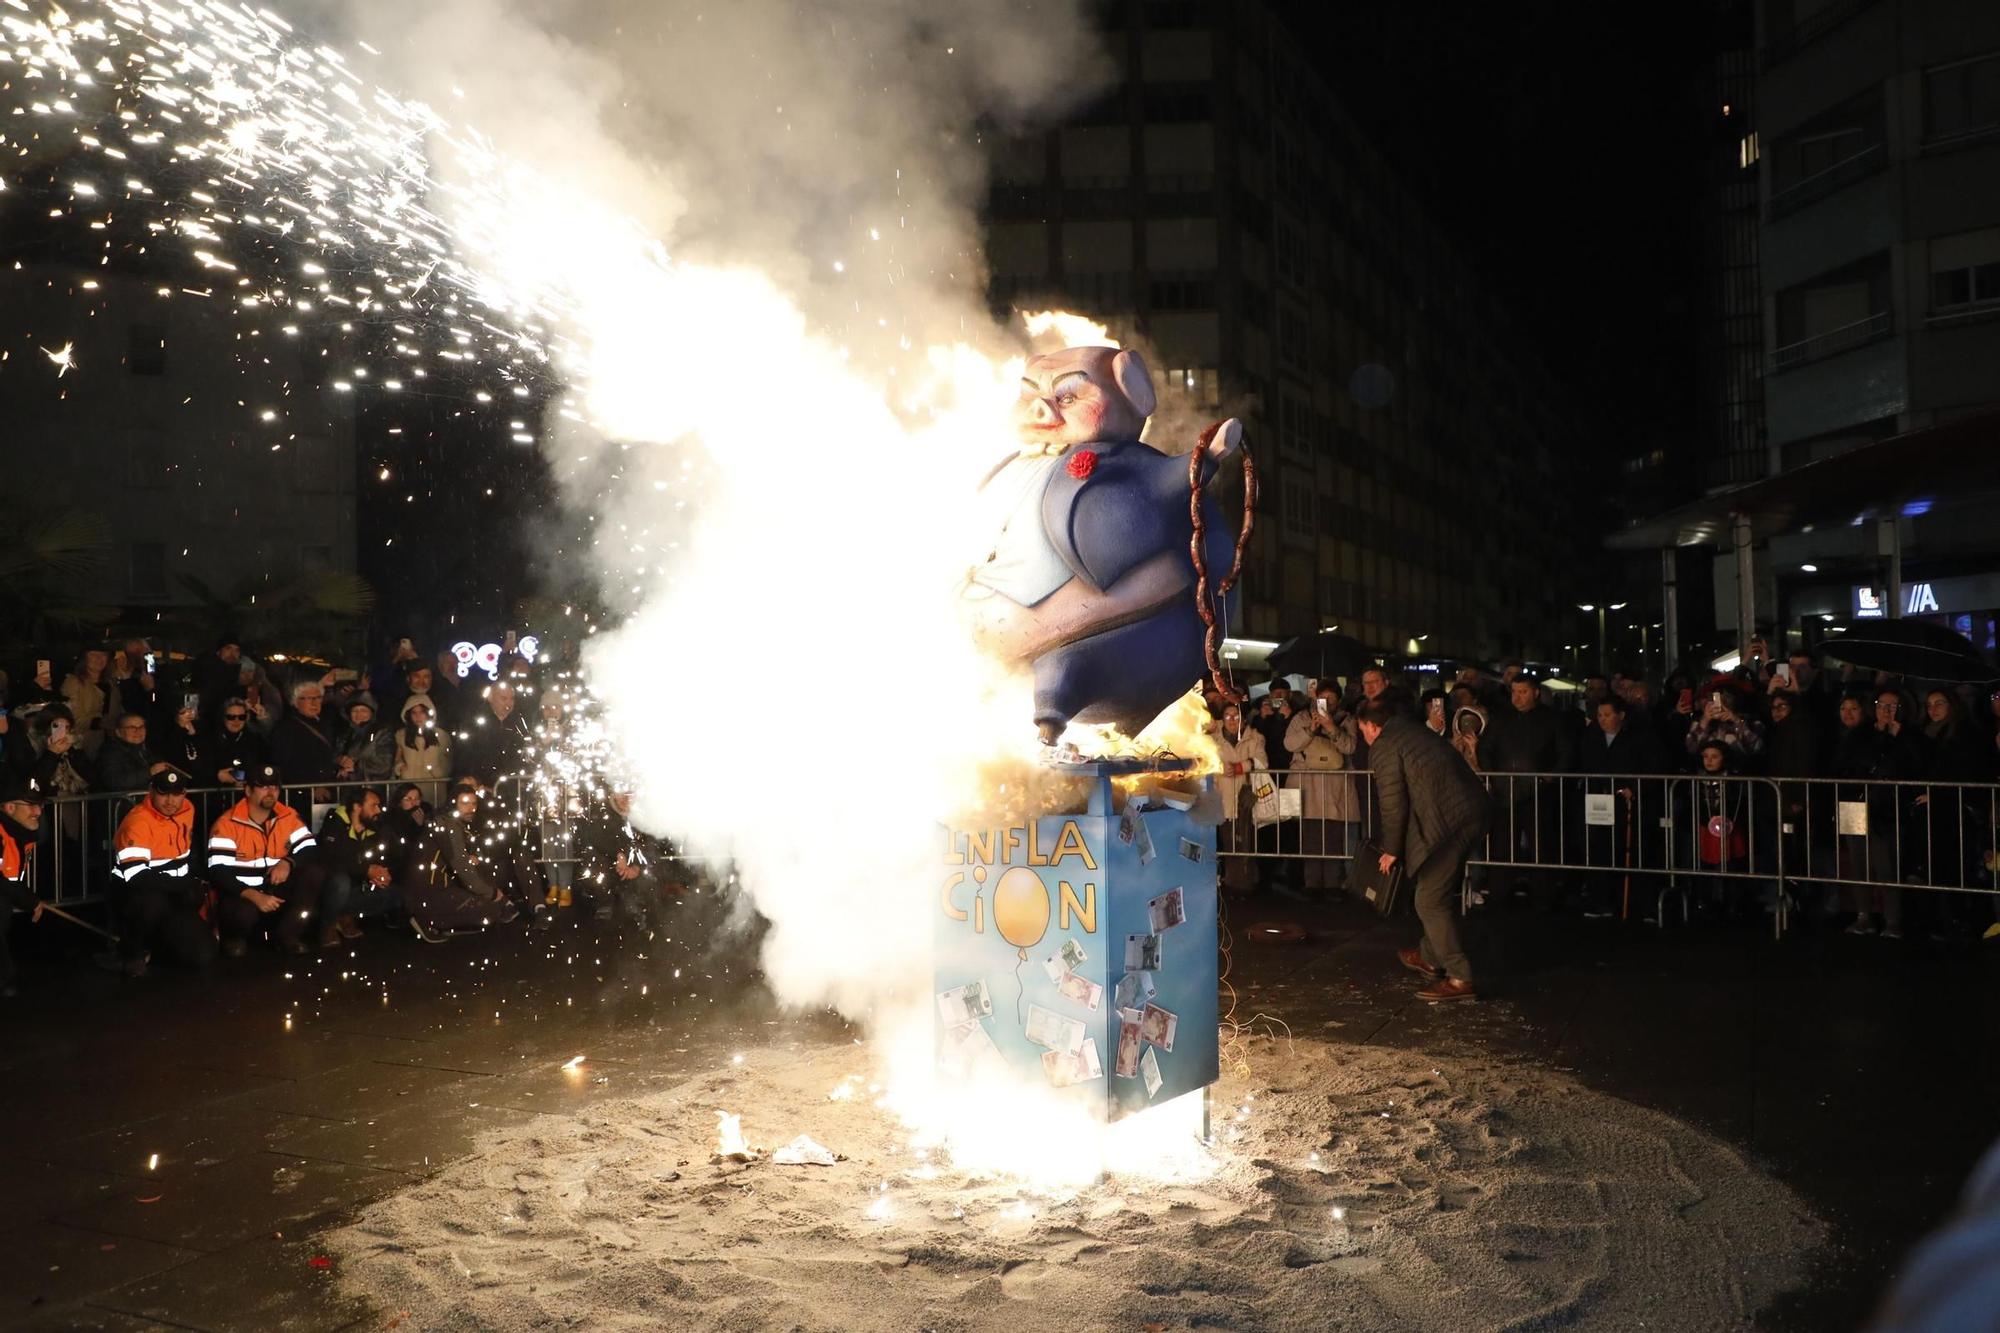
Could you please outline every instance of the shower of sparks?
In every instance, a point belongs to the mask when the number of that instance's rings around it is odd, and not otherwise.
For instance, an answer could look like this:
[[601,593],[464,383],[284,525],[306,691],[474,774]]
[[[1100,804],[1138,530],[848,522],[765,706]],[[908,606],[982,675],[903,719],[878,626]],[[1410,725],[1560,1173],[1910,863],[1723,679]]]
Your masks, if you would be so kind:
[[[346,385],[368,381],[366,361],[386,361],[385,391],[446,373],[455,393],[531,397],[560,378],[559,357],[579,352],[555,294],[509,284],[504,263],[490,263],[509,213],[532,183],[480,136],[363,79],[338,50],[306,43],[271,12],[210,0],[86,0],[61,6],[6,0],[0,15],[0,112],[0,155],[13,160],[7,194],[44,197],[48,217],[79,229],[63,257],[157,277],[160,295],[226,301],[245,336],[296,339]],[[284,431],[290,412],[267,406],[251,413],[261,427]],[[71,347],[45,351],[62,375],[74,367]]]
[[74,343],[65,343],[60,349],[41,349],[51,362],[57,369],[58,380],[74,368]]

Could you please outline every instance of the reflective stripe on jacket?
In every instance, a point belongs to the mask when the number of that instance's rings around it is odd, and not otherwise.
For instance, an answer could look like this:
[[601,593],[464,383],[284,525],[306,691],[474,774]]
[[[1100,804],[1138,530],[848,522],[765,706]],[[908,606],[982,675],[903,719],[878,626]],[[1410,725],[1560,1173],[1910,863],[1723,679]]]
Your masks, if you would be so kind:
[[191,806],[184,804],[178,814],[170,817],[159,811],[150,795],[130,810],[118,826],[115,843],[116,855],[113,872],[120,880],[128,880],[148,870],[156,870],[175,877],[187,876],[192,863],[193,813]]
[[281,802],[274,806],[269,824],[261,826],[252,819],[246,797],[216,821],[211,830],[208,849],[208,864],[214,878],[236,881],[239,886],[257,887],[267,881],[271,867],[281,860],[295,857],[315,846],[313,836],[293,809]]

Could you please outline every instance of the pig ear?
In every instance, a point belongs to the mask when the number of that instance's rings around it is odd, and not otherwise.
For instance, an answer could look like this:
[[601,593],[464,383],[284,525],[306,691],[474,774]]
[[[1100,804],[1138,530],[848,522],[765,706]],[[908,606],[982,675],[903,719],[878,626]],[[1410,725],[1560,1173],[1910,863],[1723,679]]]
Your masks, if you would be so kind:
[[1158,402],[1148,369],[1142,357],[1135,351],[1122,350],[1114,358],[1112,364],[1113,375],[1121,390],[1142,418],[1151,417]]

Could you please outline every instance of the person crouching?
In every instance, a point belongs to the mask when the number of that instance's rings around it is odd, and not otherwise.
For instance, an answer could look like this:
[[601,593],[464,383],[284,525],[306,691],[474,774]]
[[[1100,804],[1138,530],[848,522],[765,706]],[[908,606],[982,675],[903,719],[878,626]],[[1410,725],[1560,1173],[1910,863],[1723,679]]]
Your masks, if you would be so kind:
[[428,943],[440,943],[452,935],[513,921],[519,914],[478,852],[476,825],[480,802],[478,790],[464,787],[455,792],[453,808],[428,822],[417,851],[405,868],[401,892],[415,932]]
[[209,883],[194,871],[194,816],[186,793],[189,780],[180,770],[164,768],[150,776],[147,795],[124,816],[115,834],[114,891],[121,931],[120,950],[125,975],[142,977],[151,957],[185,966],[201,968],[213,962],[216,952],[215,933],[205,917]]
[[211,826],[209,845],[208,877],[218,896],[216,915],[224,956],[242,957],[252,936],[268,934],[289,954],[300,955],[309,951],[303,937],[318,908],[323,870],[310,859],[316,842],[297,812],[279,800],[279,771],[267,763],[245,772],[242,798]]

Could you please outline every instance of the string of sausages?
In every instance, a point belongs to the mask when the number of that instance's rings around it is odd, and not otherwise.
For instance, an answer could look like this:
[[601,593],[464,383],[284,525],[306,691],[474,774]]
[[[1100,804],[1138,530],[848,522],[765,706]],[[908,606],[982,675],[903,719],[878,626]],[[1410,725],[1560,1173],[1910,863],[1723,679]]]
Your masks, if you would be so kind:
[[1231,566],[1211,595],[1205,543],[1205,521],[1203,511],[1205,484],[1203,469],[1208,447],[1222,423],[1207,426],[1190,458],[1189,474],[1192,529],[1191,554],[1197,578],[1195,590],[1196,607],[1204,625],[1204,654],[1209,673],[1217,689],[1227,694],[1232,689],[1220,656],[1222,632],[1214,610],[1240,579],[1245,551],[1253,530],[1259,480],[1248,444],[1241,444],[1244,484],[1243,519],[1235,544]]

